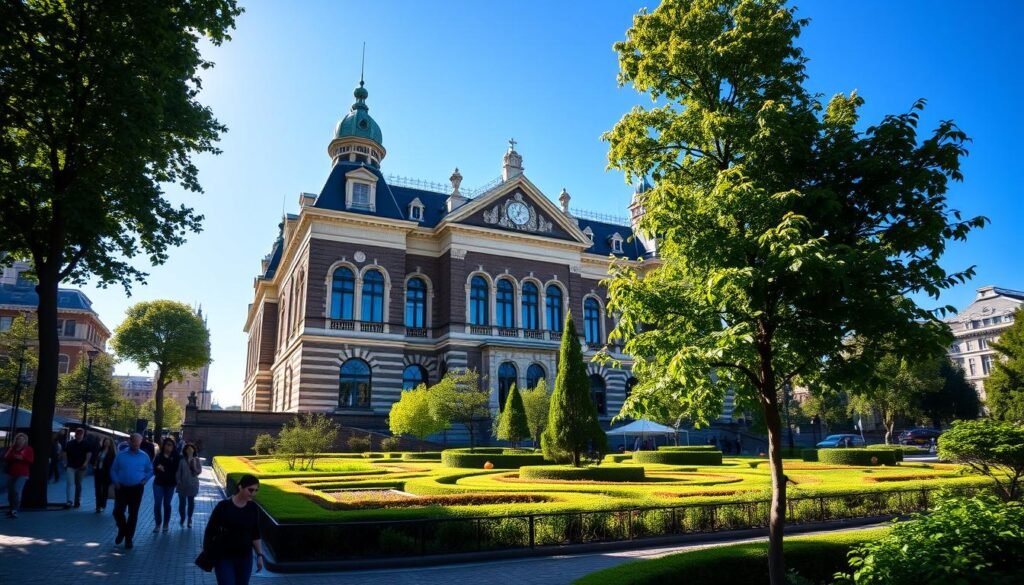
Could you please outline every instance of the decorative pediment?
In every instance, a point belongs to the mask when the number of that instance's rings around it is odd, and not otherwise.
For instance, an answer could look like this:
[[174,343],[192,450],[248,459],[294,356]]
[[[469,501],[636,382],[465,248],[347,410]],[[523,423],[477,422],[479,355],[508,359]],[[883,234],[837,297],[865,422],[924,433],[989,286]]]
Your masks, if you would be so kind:
[[481,213],[484,224],[493,225],[507,229],[511,229],[535,233],[552,233],[553,223],[539,213],[534,206],[520,192],[516,193]]

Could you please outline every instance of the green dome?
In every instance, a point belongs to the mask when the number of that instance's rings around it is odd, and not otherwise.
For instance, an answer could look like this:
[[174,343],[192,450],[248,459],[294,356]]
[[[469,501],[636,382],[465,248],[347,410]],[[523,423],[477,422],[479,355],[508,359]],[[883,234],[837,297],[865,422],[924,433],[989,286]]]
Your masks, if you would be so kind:
[[368,107],[365,102],[369,94],[363,86],[364,84],[361,80],[359,86],[355,89],[354,94],[356,101],[347,115],[338,122],[335,131],[335,138],[356,137],[365,138],[382,145],[382,133],[379,126],[368,113]]

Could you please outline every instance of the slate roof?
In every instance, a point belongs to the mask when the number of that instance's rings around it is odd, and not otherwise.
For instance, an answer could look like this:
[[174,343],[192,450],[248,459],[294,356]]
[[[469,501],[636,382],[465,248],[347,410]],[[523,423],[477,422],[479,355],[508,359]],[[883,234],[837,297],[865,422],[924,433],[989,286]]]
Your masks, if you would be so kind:
[[[22,306],[34,309],[38,306],[39,298],[34,285],[23,286],[13,285],[0,285],[0,305]],[[79,310],[94,313],[90,299],[80,290],[60,288],[58,292],[58,308],[68,310]]]

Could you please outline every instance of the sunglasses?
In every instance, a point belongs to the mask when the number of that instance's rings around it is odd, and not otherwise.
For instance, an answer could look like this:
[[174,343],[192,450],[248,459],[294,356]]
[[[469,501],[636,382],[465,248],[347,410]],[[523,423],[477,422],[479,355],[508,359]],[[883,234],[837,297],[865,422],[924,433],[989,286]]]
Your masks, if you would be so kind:
[[246,488],[246,491],[250,494],[254,494],[258,492],[258,488],[250,487],[252,488]]

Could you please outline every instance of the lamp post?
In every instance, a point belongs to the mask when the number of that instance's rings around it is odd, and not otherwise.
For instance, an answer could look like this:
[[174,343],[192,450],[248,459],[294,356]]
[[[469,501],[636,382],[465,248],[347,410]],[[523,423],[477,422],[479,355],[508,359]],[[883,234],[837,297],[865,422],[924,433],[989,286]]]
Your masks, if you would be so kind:
[[13,440],[13,438],[17,431],[17,424],[20,411],[20,403],[22,386],[24,382],[24,374],[25,358],[28,347],[27,340],[23,335],[21,342],[21,349],[19,357],[19,364],[17,378],[15,382],[12,414],[12,418],[9,431],[5,439],[5,446],[9,446]]
[[90,395],[93,362],[100,352],[96,350],[91,350],[87,352],[88,358],[88,362],[87,377],[83,399],[82,422],[83,426],[87,426],[87,412]]

